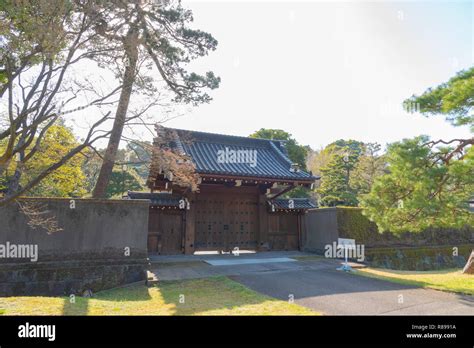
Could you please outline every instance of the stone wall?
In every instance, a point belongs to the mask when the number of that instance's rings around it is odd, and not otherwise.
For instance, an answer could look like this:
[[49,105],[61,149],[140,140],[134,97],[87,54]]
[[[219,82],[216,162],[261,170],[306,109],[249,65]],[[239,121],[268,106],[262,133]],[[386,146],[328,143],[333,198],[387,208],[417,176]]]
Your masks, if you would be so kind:
[[[97,291],[136,281],[145,280],[147,263],[148,200],[105,200],[83,199],[29,198],[20,200],[5,207],[0,207],[0,296],[21,295],[59,295],[82,294],[85,290]],[[40,226],[31,227],[32,218],[37,217],[57,223],[59,230],[51,233]],[[28,258],[20,258],[12,252],[21,245],[27,245],[37,249],[37,260],[33,260],[30,254]],[[35,214],[24,214],[19,205],[27,206]]]

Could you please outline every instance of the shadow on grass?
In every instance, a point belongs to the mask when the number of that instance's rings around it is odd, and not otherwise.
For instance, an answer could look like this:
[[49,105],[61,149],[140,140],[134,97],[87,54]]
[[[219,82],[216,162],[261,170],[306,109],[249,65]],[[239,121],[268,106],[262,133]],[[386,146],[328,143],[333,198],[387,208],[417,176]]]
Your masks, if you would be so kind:
[[196,279],[163,281],[150,288],[144,285],[137,285],[103,291],[96,293],[93,298],[75,297],[74,303],[65,297],[61,315],[164,315],[229,314],[253,315],[260,314],[278,314],[279,309],[286,311],[286,314],[297,314],[310,312],[300,306],[291,307],[279,300],[257,293],[234,281],[224,276]]
[[[133,285],[124,287],[109,289],[98,292],[91,297],[84,297],[76,296],[72,298],[64,298],[62,313],[62,315],[75,315],[84,316],[89,314],[89,310],[91,306],[91,302],[98,303],[101,301],[120,302],[141,301],[147,301],[153,299],[150,295],[148,287],[144,285]],[[104,303],[105,308],[106,307],[111,304]]]
[[[276,304],[281,302],[279,300],[260,294],[224,276],[218,276],[209,278],[184,280],[179,282],[171,281],[163,281],[160,286],[161,294],[166,303],[175,305],[175,315],[186,315],[205,314],[216,310],[220,312],[228,310],[232,310],[239,309],[239,314],[245,315],[251,312],[255,315],[254,308],[263,304],[271,306],[272,302]],[[267,307],[268,310],[272,310]]]

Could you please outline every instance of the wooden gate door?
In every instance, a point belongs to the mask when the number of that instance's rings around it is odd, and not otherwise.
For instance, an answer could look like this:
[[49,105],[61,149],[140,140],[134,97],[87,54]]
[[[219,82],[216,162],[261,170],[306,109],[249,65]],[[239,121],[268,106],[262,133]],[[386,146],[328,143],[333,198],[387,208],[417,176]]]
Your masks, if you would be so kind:
[[163,210],[155,208],[150,208],[149,221],[148,244],[148,252],[152,253],[156,253],[164,255],[168,255],[179,254],[183,252],[182,246],[183,244],[183,217],[181,211]]
[[225,225],[224,216],[225,209],[224,202],[224,197],[214,194],[211,195],[207,194],[198,197],[196,201],[195,232],[195,250],[198,251],[223,250],[225,247],[225,240],[224,236],[225,230],[223,226]]
[[257,246],[257,234],[258,224],[257,222],[258,210],[256,195],[248,194],[235,194],[208,193],[198,196],[196,203],[196,223],[195,246],[196,251],[228,251],[237,247],[242,250],[247,249],[254,250]]
[[226,217],[226,221],[229,227],[229,232],[225,234],[226,239],[225,242],[226,250],[232,250],[235,248],[242,250],[255,250],[257,246],[257,233],[258,225],[257,220],[258,214],[258,210],[257,202],[254,196],[243,195],[233,196],[233,199],[227,202]]
[[287,214],[284,213],[280,214],[270,214],[268,220],[268,237],[270,244],[271,250],[298,250],[299,245],[298,240],[298,218],[296,214]]

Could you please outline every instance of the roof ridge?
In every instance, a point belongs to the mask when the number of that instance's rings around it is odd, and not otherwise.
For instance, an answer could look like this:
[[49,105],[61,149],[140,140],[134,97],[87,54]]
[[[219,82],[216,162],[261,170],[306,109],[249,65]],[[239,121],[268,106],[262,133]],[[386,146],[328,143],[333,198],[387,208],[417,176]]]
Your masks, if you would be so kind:
[[233,135],[226,134],[220,133],[207,132],[183,129],[178,128],[166,127],[167,129],[174,130],[179,132],[180,131],[194,133],[198,133],[206,135],[214,135],[226,137],[239,138],[253,140],[259,141],[272,142],[272,143],[276,141],[282,142],[286,142],[286,140],[271,139],[265,138],[254,138],[249,136]]
[[274,143],[275,142],[271,142],[271,147],[276,151],[280,158],[284,160],[285,162],[291,166],[293,163],[290,158],[281,151],[280,150]]

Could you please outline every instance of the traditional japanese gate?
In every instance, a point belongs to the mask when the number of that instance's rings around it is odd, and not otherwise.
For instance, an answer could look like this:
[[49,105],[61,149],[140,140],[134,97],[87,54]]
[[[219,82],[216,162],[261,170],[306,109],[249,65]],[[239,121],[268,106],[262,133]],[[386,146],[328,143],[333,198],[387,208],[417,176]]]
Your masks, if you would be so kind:
[[[303,170],[289,158],[284,140],[262,139],[166,128],[157,125],[157,138],[153,145],[158,149],[166,149],[178,157],[177,166],[166,166],[157,158],[152,160],[147,184],[151,191],[152,204],[175,210],[182,210],[184,217],[182,226],[185,230],[180,249],[186,254],[192,254],[196,251],[228,251],[237,247],[241,250],[285,250],[298,249],[301,235],[299,214],[316,206],[305,199],[296,199],[290,203],[289,199],[278,199],[296,187],[314,188],[314,183],[318,178]],[[151,221],[150,242],[151,250],[166,253],[178,250],[179,240],[175,230]],[[189,163],[193,166],[192,174],[187,174]],[[186,201],[186,208],[179,201]],[[176,226],[177,220],[170,225]],[[169,216],[163,215],[164,220]]]
[[[292,199],[293,203],[290,209],[288,199],[280,199],[272,201],[271,205],[263,199],[258,188],[249,186],[237,187],[202,185],[199,193],[190,196],[189,199],[165,193],[140,193],[128,192],[131,198],[150,200],[149,215],[148,252],[152,254],[171,255],[199,251],[228,251],[237,249],[242,250],[298,250],[302,242],[301,223],[301,206],[309,204],[304,200]],[[186,249],[186,244],[193,248],[191,252]]]

